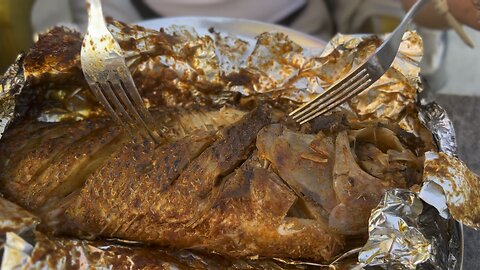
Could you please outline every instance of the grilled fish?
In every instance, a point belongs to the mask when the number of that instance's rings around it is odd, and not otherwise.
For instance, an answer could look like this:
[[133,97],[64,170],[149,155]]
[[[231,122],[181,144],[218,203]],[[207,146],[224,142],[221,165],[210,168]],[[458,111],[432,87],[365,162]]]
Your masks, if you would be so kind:
[[169,142],[157,147],[141,138],[131,139],[106,119],[51,124],[41,123],[21,123],[8,129],[0,143],[1,170],[0,175],[1,193],[43,218],[45,228],[59,234],[87,237],[117,238],[144,242],[179,249],[200,249],[236,257],[253,256],[299,258],[325,262],[329,261],[343,249],[349,236],[365,234],[370,211],[379,201],[385,190],[392,187],[407,187],[421,171],[421,161],[413,150],[401,142],[394,131],[377,123],[370,123],[354,128],[342,125],[334,130],[300,131],[272,114],[273,109],[265,104],[249,112],[226,107],[218,111],[204,109],[159,111],[154,112],[156,119],[170,129]]
[[[24,67],[29,89],[35,96],[25,113],[9,126],[0,139],[0,194],[39,216],[43,220],[38,229],[45,233],[89,239],[113,238],[161,246],[176,250],[193,249],[235,257],[291,258],[327,263],[366,236],[368,216],[386,190],[395,187],[408,188],[420,182],[424,151],[428,150],[421,139],[402,130],[398,125],[377,121],[369,122],[347,121],[343,113],[331,114],[302,127],[290,122],[284,113],[292,108],[292,102],[273,100],[274,92],[244,96],[237,92],[222,90],[225,85],[248,87],[260,79],[244,70],[232,77],[219,77],[223,83],[207,80],[208,75],[194,70],[177,75],[163,65],[144,65],[145,70],[135,70],[133,75],[159,126],[168,127],[167,142],[161,145],[154,145],[140,137],[132,138],[108,119],[86,90],[79,63],[80,34],[56,28],[40,38],[25,60]],[[125,51],[130,52],[129,64],[145,58],[163,61],[158,55],[165,55],[180,63],[206,61],[211,58],[196,58],[188,54],[196,51],[197,45],[181,53],[175,51],[182,38],[161,32],[147,32],[147,37],[155,41],[153,48],[130,48],[130,38],[121,43]],[[60,121],[55,123],[38,122],[38,119]],[[60,53],[53,56],[49,47]],[[208,46],[207,39],[201,45]]]

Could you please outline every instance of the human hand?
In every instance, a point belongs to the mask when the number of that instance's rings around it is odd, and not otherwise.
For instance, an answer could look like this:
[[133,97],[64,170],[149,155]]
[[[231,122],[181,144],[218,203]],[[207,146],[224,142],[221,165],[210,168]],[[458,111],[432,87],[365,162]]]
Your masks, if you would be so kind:
[[[461,23],[476,29],[480,31],[480,0],[447,0],[448,7],[452,15]],[[433,28],[447,28],[450,26],[445,18],[435,7],[434,1],[431,1],[425,9],[417,15],[415,21],[419,24],[426,27]],[[405,9],[409,9],[417,0],[402,0],[402,3]]]

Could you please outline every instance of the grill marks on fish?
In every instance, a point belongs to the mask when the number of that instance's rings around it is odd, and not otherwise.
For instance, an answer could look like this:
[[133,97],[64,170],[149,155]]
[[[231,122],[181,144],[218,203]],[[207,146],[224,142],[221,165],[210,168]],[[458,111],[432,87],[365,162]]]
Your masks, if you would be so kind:
[[[258,131],[269,122],[268,115],[265,108],[259,109],[232,126],[214,136],[205,132],[190,136],[174,144],[159,149],[154,155],[150,145],[135,145],[133,151],[126,148],[117,155],[110,158],[97,175],[89,179],[79,198],[78,206],[87,206],[82,208],[94,208],[107,198],[116,203],[102,205],[108,210],[101,213],[91,224],[102,224],[102,229],[106,234],[111,233],[112,228],[103,228],[108,225],[108,217],[112,218],[116,224],[125,223],[124,221],[143,216],[144,227],[157,226],[156,232],[162,231],[163,224],[186,224],[199,218],[207,209],[210,193],[216,188],[217,180],[232,171],[244,160],[249,156]],[[68,214],[73,218],[81,217],[83,223],[92,217],[90,211],[72,207]],[[143,231],[132,232],[131,229],[125,237],[149,240],[153,235]],[[148,162],[152,163],[153,171],[145,171],[135,165]],[[182,151],[181,146],[190,151],[183,152],[176,158],[171,158],[170,154],[174,149]],[[125,219],[122,213],[127,213],[132,205],[141,212],[135,213]],[[157,191],[166,189],[165,184],[173,179],[173,183],[162,193]],[[184,163],[193,160],[181,171]],[[119,229],[117,233],[123,236],[124,232]],[[104,179],[101,184],[96,178]],[[124,168],[115,173],[116,168]],[[115,213],[122,214],[117,217]],[[133,179],[128,181],[124,179]]]
[[[49,186],[55,185],[50,178],[40,180],[39,176],[51,167],[52,162],[58,157],[67,149],[74,146],[86,136],[101,129],[104,125],[103,121],[94,123],[87,121],[85,122],[57,126],[52,125],[47,129],[43,130],[37,134],[33,134],[26,144],[19,145],[16,138],[7,138],[5,143],[2,143],[1,148],[6,154],[1,156],[3,167],[0,173],[0,183],[2,183],[2,191],[4,194],[30,209],[35,209],[45,200],[46,196],[35,196],[40,193],[44,193]],[[19,192],[28,192],[28,197]],[[21,140],[23,136],[18,136]],[[12,149],[12,147],[17,147],[17,149]]]
[[[111,127],[108,121],[100,120],[91,121],[54,123],[24,123],[10,129],[2,139],[2,143],[0,147],[0,165],[2,169],[0,175],[1,191],[13,200],[30,209],[41,208],[48,198],[54,197],[59,199],[76,189],[81,187],[88,175],[92,173],[114,152],[118,150],[120,145],[126,142],[127,137],[118,135],[119,131]],[[170,138],[174,140],[182,137],[177,125],[184,125],[181,132],[188,133],[199,127],[195,121],[201,122],[203,127],[207,130],[214,131],[232,121],[239,119],[245,113],[234,109],[222,109],[223,116],[218,113],[199,110],[189,114],[183,109],[183,115],[174,110],[157,114],[160,121],[169,119],[174,134],[169,134]],[[29,196],[22,195],[26,190]],[[199,116],[191,116],[197,112]]]
[[[153,113],[159,123],[169,127],[168,143],[159,147],[139,138],[131,141],[107,122],[59,124],[65,132],[55,133],[39,127],[37,141],[42,143],[28,151],[24,149],[9,155],[8,159],[18,159],[18,164],[35,164],[29,170],[37,175],[29,179],[29,185],[18,184],[25,172],[7,167],[7,172],[0,172],[1,191],[10,194],[19,194],[21,201],[26,202],[45,220],[46,228],[59,233],[85,237],[111,237],[157,244],[179,249],[196,248],[233,256],[249,256],[254,255],[311,259],[326,262],[340,252],[345,244],[345,236],[362,233],[369,213],[384,189],[397,184],[384,175],[404,176],[403,163],[415,165],[418,161],[410,150],[406,151],[393,132],[381,128],[363,129],[360,125],[352,130],[347,126],[323,129],[314,135],[290,130],[283,124],[275,124],[280,118],[268,107],[262,106],[247,114],[236,109],[226,108],[219,111],[210,111],[203,109],[158,111]],[[8,143],[16,144],[15,137],[7,135],[0,143],[0,150],[14,151]],[[374,168],[368,164],[376,157],[382,157],[382,165]],[[25,134],[12,130],[20,137]]]
[[46,178],[57,179],[59,184],[52,188],[46,199],[61,199],[78,190],[82,187],[87,177],[96,171],[113,152],[117,151],[117,149],[127,141],[128,137],[124,134],[120,134],[117,129],[110,127],[102,134],[97,138],[90,138],[82,143],[71,148],[56,160],[59,164],[52,164],[51,168],[61,169],[59,172],[47,171],[43,173],[42,177]]
[[[259,108],[232,125],[214,134],[206,132],[198,132],[169,145],[155,149],[150,145],[138,145],[124,148],[110,157],[104,166],[87,180],[86,185],[66,212],[71,224],[102,235],[155,243],[176,248],[200,248],[234,256],[247,256],[252,255],[308,257],[318,260],[324,260],[336,254],[343,245],[342,238],[320,223],[299,218],[284,218],[296,199],[295,195],[273,171],[263,168],[254,150],[258,131],[271,122],[266,108]],[[175,149],[181,156],[171,157]],[[152,166],[138,165],[151,162]],[[183,166],[188,160],[188,165],[182,170]]]
[[[23,158],[27,155],[35,155],[31,158],[34,160],[39,154],[44,156],[54,150],[50,149],[56,145],[51,143],[60,138],[66,140],[56,146],[64,145],[81,137],[85,132],[89,132],[93,129],[98,128],[99,123],[86,122],[82,125],[95,125],[95,127],[79,130],[81,129],[79,125],[73,125],[70,123],[64,123],[57,125],[51,123],[45,124],[39,124],[37,129],[37,124],[33,123],[29,123],[13,128],[12,133],[8,132],[2,137],[2,141],[4,141],[0,150],[2,153],[2,164],[5,166],[15,166],[21,158]],[[37,148],[45,152],[39,153],[36,152]]]
[[[102,234],[134,238],[136,237],[145,238],[149,233],[138,227],[152,224],[160,226],[167,221],[162,220],[163,204],[170,204],[164,194],[175,184],[175,180],[180,175],[187,165],[214,141],[215,137],[211,132],[200,131],[175,142],[158,148],[149,143],[139,145],[134,143],[123,145],[120,150],[110,157],[102,168],[88,178],[84,187],[74,203],[67,213],[75,223],[82,224],[82,227],[96,234]],[[101,211],[94,215],[90,213],[101,205]],[[102,179],[101,184],[97,179]]]
[[[107,158],[110,153],[115,151],[115,147],[108,147],[108,145],[115,137],[119,136],[119,130],[113,127],[106,127],[95,130],[78,140],[73,142],[56,154],[32,176],[39,185],[33,190],[32,197],[33,201],[30,202],[31,207],[35,209],[44,204],[47,199],[53,197],[62,197],[67,195],[75,189],[72,185],[80,187],[82,184],[82,175],[89,172],[88,168],[102,162],[98,160],[101,157]],[[100,152],[99,156],[96,152]]]
[[[183,214],[179,214],[177,209],[172,212],[172,216],[184,216],[186,221],[192,222],[206,211],[209,204],[205,198],[215,189],[218,182],[225,176],[229,174],[242,163],[246,160],[253,150],[253,146],[259,130],[270,122],[270,118],[266,107],[260,107],[235,124],[225,129],[220,132],[220,139],[216,141],[213,145],[205,150],[198,158],[193,161],[179,177],[176,182],[175,188],[172,193],[168,194],[174,198],[181,197],[188,198],[192,201],[184,202],[186,206],[193,205],[197,202],[202,202],[194,208],[196,213],[191,213],[192,208],[185,207]],[[195,196],[188,195],[195,194]]]
[[203,131],[199,131],[187,137],[171,143],[160,148],[158,155],[164,158],[163,162],[154,164],[158,168],[155,173],[157,180],[162,184],[162,190],[168,189],[175,181],[190,163],[206,150],[216,139],[214,132]]

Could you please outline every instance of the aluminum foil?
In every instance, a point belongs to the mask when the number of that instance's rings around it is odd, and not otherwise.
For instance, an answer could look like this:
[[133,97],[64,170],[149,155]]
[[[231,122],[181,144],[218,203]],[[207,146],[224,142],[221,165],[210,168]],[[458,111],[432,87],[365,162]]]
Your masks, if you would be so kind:
[[466,225],[476,229],[480,229],[480,181],[478,175],[469,170],[465,163],[457,158],[457,149],[454,126],[444,109],[433,102],[422,107],[420,117],[425,123],[428,128],[433,131],[437,141],[440,153],[431,152],[426,154],[424,168],[424,184],[420,193],[420,197],[432,205],[437,208],[442,217],[447,218],[451,215],[457,220]]
[[417,193],[403,189],[392,189],[387,192],[378,207],[373,210],[369,222],[369,240],[359,253],[359,264],[357,268],[368,266],[378,266],[384,269],[456,269],[461,266],[458,260],[461,255],[459,238],[455,233],[456,226],[454,222],[439,217],[435,208],[421,200]]
[[[421,38],[414,32],[407,32],[404,36],[397,56],[389,70],[376,82],[366,91],[350,101],[349,105],[361,120],[370,119],[378,119],[399,120],[406,107],[414,103],[418,91],[421,91],[419,75],[420,70],[419,63],[423,55],[423,44]],[[324,81],[329,85],[363,63],[366,58],[373,53],[378,46],[382,43],[382,38],[376,36],[354,35],[337,35],[328,45],[322,55],[324,58],[339,53],[346,56],[340,58],[340,62],[337,62],[334,57],[332,63],[324,64],[323,71],[330,77],[323,77]],[[329,69],[338,70],[332,73]]]
[[453,123],[449,118],[446,111],[442,108],[435,102],[432,102],[424,105],[420,105],[421,110],[419,113],[419,118],[426,127],[431,131],[434,136],[436,140],[439,151],[453,156],[457,156],[457,147],[455,131]]
[[[226,37],[212,31],[212,36],[199,36],[191,29],[176,26],[158,31],[112,22],[110,28],[126,53],[127,60],[139,88],[143,92],[147,105],[160,101],[165,106],[176,104],[223,104],[239,93],[245,96],[262,95],[271,100],[287,100],[294,105],[309,100],[357,65],[381,44],[383,38],[374,36],[351,36],[339,35],[333,39],[322,54],[306,50],[291,41],[282,33],[266,33],[259,36],[255,45],[234,37]],[[156,259],[155,264],[168,269],[189,267],[184,258],[194,258],[194,267],[240,269],[249,268],[280,269],[301,269],[307,266],[343,269],[354,267],[355,261],[343,262],[359,250],[354,250],[341,255],[332,265],[324,266],[312,263],[283,260],[233,260],[217,258],[215,254],[204,255],[191,252],[180,254],[157,250],[143,249],[130,243],[106,242],[93,242],[70,239],[51,238],[37,232],[33,240],[22,234],[27,231],[31,232],[37,221],[33,215],[17,210],[19,214],[27,216],[23,232],[16,229],[6,229],[8,250],[4,251],[3,261],[23,267],[65,267],[75,265],[88,267],[111,268],[118,261],[129,267],[141,267],[147,258]],[[368,267],[367,263],[386,268],[397,262],[407,263],[409,267],[425,267],[419,269],[452,269],[459,254],[449,247],[458,247],[458,241],[450,233],[456,229],[443,224],[449,220],[443,220],[424,203],[421,208],[414,193],[406,191],[394,190],[389,192],[371,220],[370,229],[371,238],[360,254],[364,264],[356,267]],[[48,98],[60,101],[55,108],[43,108],[38,121],[62,121],[66,119],[83,119],[99,113],[98,108],[92,101],[79,69],[78,52],[72,49],[63,61],[49,64],[47,69],[40,69],[34,63],[43,55],[27,55],[24,73],[19,59],[2,80],[2,88],[0,94],[0,110],[9,122],[13,118],[16,102],[13,97],[22,89],[25,80],[31,85],[49,84]],[[421,39],[413,32],[407,32],[399,53],[391,69],[367,91],[351,101],[346,107],[359,120],[384,119],[399,123],[405,130],[418,134],[417,116],[410,109],[415,106],[416,93],[421,90],[419,85],[418,66],[422,52]],[[54,34],[65,37],[59,40],[78,45],[79,36],[68,30],[59,30]],[[67,78],[76,82],[70,87],[61,84]],[[224,265],[209,260],[213,257],[228,264]],[[400,223],[393,224],[383,217],[391,217]],[[396,249],[385,249],[385,243]],[[181,96],[186,99],[178,100],[176,96]],[[434,134],[441,129],[433,129]],[[428,229],[423,230],[422,223]]]
[[[359,262],[369,266],[381,265],[391,267],[402,265],[405,269],[415,269],[417,265],[426,261],[430,258],[431,250],[431,244],[425,237],[420,230],[418,221],[423,209],[422,201],[412,191],[398,189],[394,189],[387,192],[377,208],[373,210],[369,220],[369,237],[368,241],[359,254]],[[412,250],[417,251],[412,254]]]
[[4,254],[5,258],[2,263],[2,269],[28,269],[32,270],[57,269],[68,269],[72,268],[87,269],[195,269],[203,270],[212,269],[285,269],[290,270],[305,269],[305,266],[287,264],[271,260],[247,260],[235,259],[222,257],[218,255],[191,251],[180,251],[174,252],[158,249],[147,248],[132,244],[128,244],[111,241],[91,241],[61,238],[53,238],[37,232],[35,236],[35,244],[30,243],[14,233],[7,233],[7,247]]
[[[480,229],[480,180],[479,176],[469,170],[465,163],[459,159],[445,153],[428,152],[426,156],[424,168],[424,181],[431,185],[435,184],[440,187],[440,191],[445,199],[448,211],[455,219],[468,226],[476,229]],[[437,191],[431,187],[427,186],[422,189],[421,195],[425,196],[433,190]],[[445,208],[445,201],[435,205],[440,211],[447,212]]]
[[10,232],[15,233],[21,235],[28,236],[29,231],[36,227],[36,226],[40,221],[37,217],[31,214],[19,206],[7,200],[0,197],[0,251],[6,240],[6,234]]
[[[255,44],[235,37],[222,35],[211,28],[211,35],[199,36],[193,28],[173,26],[157,31],[111,21],[109,28],[123,49],[136,84],[148,105],[175,106],[179,104],[212,104],[222,105],[237,98],[239,93],[244,97],[261,95],[269,100],[285,100],[291,102],[289,110],[300,103],[308,101],[357,66],[382,43],[383,37],[368,35],[338,35],[332,39],[322,53],[313,49],[303,48],[289,39],[287,35],[280,33],[264,33],[258,36]],[[99,113],[81,73],[79,58],[81,39],[80,34],[61,28],[40,36],[38,47],[49,45],[55,40],[70,46],[62,52],[67,57],[50,58],[38,49],[27,55],[25,70],[27,81],[39,85],[49,83],[49,98],[53,98],[64,105],[46,109],[37,120],[53,122],[69,119],[80,120]],[[422,41],[415,32],[407,32],[404,36],[399,52],[392,66],[384,76],[366,91],[350,101],[347,106],[359,120],[383,119],[400,122],[407,131],[414,132],[415,126],[404,124],[413,120],[405,120],[405,108],[414,105],[417,91],[421,90],[419,86],[419,63],[422,56]],[[70,88],[62,84],[63,81],[75,81]],[[43,61],[48,68],[40,68]]]
[[18,56],[14,64],[11,65],[2,77],[0,77],[0,138],[8,125],[12,120],[14,116],[15,106],[15,97],[19,94],[25,83],[22,63],[23,65],[24,54]]
[[[434,102],[420,105],[419,118],[432,134],[440,152],[427,152],[425,156],[423,184],[418,194],[408,191],[391,190],[387,193],[382,203],[373,211],[369,224],[369,240],[360,253],[359,260],[363,265],[376,265],[384,268],[395,267],[402,269],[428,269],[432,267],[436,269],[454,269],[459,267],[461,256],[459,236],[446,234],[445,228],[450,228],[450,233],[455,225],[449,223],[451,213],[454,219],[474,228],[479,228],[480,206],[480,184],[478,176],[471,172],[462,161],[455,157],[457,149],[454,127],[445,110]],[[424,206],[428,211],[421,211],[422,201]],[[441,245],[449,240],[449,246]],[[412,207],[415,200],[417,207]],[[444,256],[447,252],[452,256]],[[402,211],[392,211],[393,208]]]

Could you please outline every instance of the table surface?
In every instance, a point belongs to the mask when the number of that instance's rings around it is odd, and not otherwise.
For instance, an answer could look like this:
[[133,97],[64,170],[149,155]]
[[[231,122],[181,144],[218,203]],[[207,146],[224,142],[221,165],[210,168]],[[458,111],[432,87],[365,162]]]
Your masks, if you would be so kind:
[[[467,163],[470,169],[480,175],[480,141],[479,137],[480,133],[480,97],[451,95],[445,94],[430,94],[428,100],[434,100],[444,108],[446,109],[448,114],[452,120],[456,129],[458,149],[460,158]],[[465,247],[464,270],[473,270],[480,269],[480,233],[469,228],[465,228]]]

